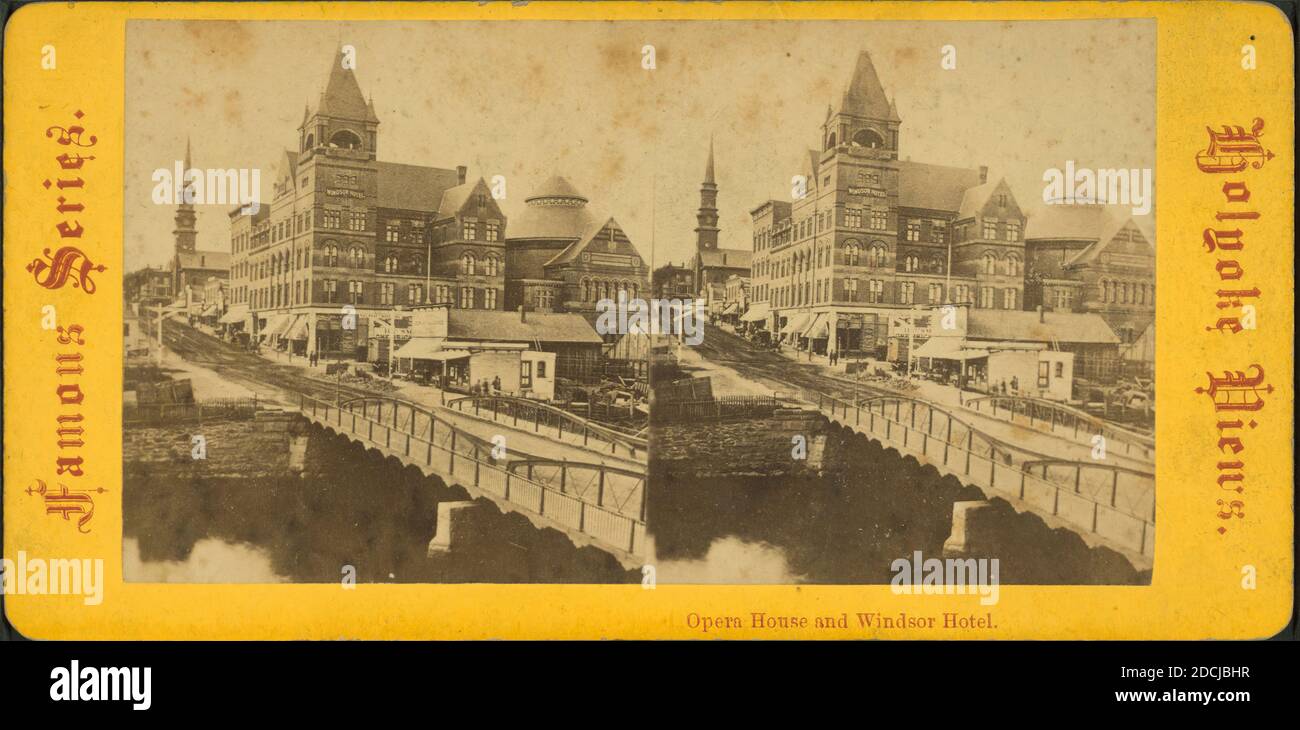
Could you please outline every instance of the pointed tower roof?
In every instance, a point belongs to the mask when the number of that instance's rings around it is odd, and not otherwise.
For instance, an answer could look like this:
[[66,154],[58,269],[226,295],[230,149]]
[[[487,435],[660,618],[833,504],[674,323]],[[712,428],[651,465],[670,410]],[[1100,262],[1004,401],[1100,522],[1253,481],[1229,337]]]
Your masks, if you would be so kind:
[[344,55],[341,47],[334,57],[326,87],[321,95],[317,113],[323,116],[355,120],[362,120],[378,123],[372,107],[367,101],[362,92],[352,69],[344,67]]
[[709,151],[705,174],[704,183],[707,184],[715,184],[714,163],[714,146],[713,137],[711,134],[709,145]]
[[868,52],[863,50],[859,52],[851,80],[842,97],[840,112],[878,119],[892,119],[892,106],[885,93]]

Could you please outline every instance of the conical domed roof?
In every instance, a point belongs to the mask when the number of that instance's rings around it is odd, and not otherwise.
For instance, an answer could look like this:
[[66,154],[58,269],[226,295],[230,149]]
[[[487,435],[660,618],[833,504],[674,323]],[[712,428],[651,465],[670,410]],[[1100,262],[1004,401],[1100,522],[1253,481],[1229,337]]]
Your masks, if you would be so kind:
[[546,198],[564,198],[580,200],[584,203],[589,202],[564,176],[554,175],[547,180],[524,201],[530,203],[535,200]]
[[525,199],[526,205],[525,210],[513,219],[507,229],[507,239],[538,239],[559,240],[576,239],[595,222],[587,207],[588,199],[563,177],[557,175],[548,179],[535,191]]

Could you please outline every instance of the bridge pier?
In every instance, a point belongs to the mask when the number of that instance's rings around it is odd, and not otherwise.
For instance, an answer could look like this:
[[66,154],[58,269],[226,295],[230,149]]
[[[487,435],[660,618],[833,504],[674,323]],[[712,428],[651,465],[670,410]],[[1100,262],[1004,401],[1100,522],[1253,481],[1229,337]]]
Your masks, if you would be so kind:
[[471,501],[439,502],[435,533],[427,546],[427,555],[431,557],[467,547],[481,534],[485,515],[485,505],[479,502]]
[[989,538],[988,526],[993,513],[991,504],[985,500],[955,502],[953,506],[952,533],[943,545],[943,557],[963,557],[969,555],[994,555],[996,547]]

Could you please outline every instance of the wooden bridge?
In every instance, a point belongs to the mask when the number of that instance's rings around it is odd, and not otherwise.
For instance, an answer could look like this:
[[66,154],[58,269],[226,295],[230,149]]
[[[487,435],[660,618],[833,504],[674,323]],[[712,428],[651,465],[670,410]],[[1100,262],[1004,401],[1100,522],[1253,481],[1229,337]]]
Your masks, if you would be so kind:
[[1075,461],[1033,451],[1027,447],[990,436],[953,413],[929,402],[896,395],[878,395],[854,403],[814,391],[804,391],[804,396],[833,421],[895,449],[983,491],[986,495],[1002,497],[1021,511],[1032,511],[1053,526],[1063,526],[1077,533],[1089,543],[1105,545],[1125,555],[1139,569],[1151,568],[1155,542],[1154,473],[1114,463]]
[[577,545],[591,544],[615,556],[625,567],[639,567],[645,560],[646,473],[601,463],[586,463],[540,458],[511,450],[501,459],[493,458],[495,444],[414,403],[398,399],[370,396],[334,403],[300,395],[298,409],[304,417],[326,429],[442,479],[447,485],[459,485],[473,496],[489,499],[504,511],[520,512],[536,525],[561,530]]

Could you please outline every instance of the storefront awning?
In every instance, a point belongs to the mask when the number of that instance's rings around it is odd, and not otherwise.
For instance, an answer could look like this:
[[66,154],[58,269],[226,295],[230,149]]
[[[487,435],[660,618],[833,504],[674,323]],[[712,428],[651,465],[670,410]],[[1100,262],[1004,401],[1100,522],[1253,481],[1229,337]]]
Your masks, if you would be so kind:
[[966,348],[964,339],[957,337],[932,337],[912,352],[912,357],[961,361],[976,359],[989,356],[989,350],[973,348]]
[[813,339],[829,339],[829,321],[827,313],[817,313],[808,326],[803,332],[801,336]]
[[236,304],[230,306],[226,313],[217,321],[222,324],[233,324],[241,322],[248,317],[248,308],[246,304]]
[[740,317],[740,321],[745,322],[761,322],[766,320],[770,314],[770,308],[769,303],[765,302],[756,302],[750,306],[748,310]]
[[790,316],[785,326],[780,330],[780,334],[800,333],[806,328],[812,316],[807,313],[797,313]]
[[267,325],[263,328],[259,334],[260,336],[271,337],[283,334],[292,323],[291,315],[283,314],[278,314],[274,315],[270,315],[267,320]]
[[442,349],[443,343],[443,338],[436,338],[420,337],[411,339],[395,351],[395,357],[402,359],[414,359],[438,361],[443,361],[468,357],[471,352],[461,349]]
[[301,341],[306,341],[308,338],[308,321],[307,316],[299,315],[293,322],[286,332],[285,338],[290,340]]

